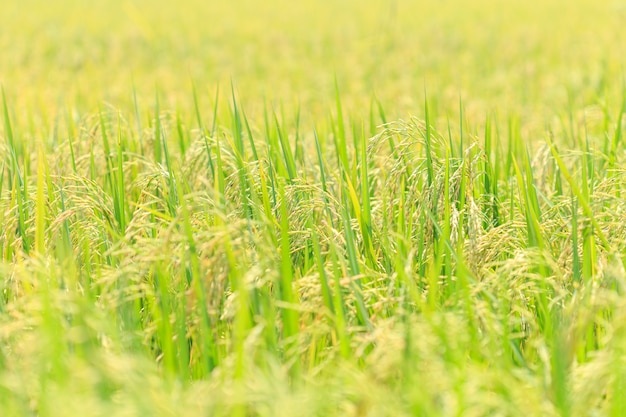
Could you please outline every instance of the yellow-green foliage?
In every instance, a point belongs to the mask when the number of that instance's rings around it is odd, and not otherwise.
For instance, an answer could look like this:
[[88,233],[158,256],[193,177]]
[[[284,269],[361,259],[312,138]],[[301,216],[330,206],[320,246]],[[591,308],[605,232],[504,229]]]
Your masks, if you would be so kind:
[[626,416],[626,201],[626,156],[624,147],[626,2],[579,0],[312,1],[6,0],[0,5],[0,82],[3,86],[0,131],[0,416],[487,416]]

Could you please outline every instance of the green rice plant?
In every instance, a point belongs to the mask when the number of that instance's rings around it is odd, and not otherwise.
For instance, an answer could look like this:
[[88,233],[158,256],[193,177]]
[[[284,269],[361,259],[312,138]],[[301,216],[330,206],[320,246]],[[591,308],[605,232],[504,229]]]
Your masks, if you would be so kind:
[[[0,18],[0,81],[3,85],[0,139],[0,415],[50,417],[71,415],[408,416],[547,416],[620,415],[624,414],[626,256],[624,122],[625,105],[620,37],[615,35],[623,16],[619,6],[578,0],[566,12],[558,1],[516,2],[494,8],[492,2],[331,2],[322,7],[313,1],[223,4],[101,1],[46,4],[38,0],[4,4]],[[224,100],[218,86],[231,85]]]

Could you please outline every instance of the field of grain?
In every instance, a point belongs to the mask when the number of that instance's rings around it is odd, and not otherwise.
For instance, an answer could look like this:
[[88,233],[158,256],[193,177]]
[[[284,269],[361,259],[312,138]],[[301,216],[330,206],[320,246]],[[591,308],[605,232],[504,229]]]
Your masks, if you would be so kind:
[[490,0],[182,1],[146,0],[4,0],[0,10],[0,417],[201,416],[626,416],[626,0]]

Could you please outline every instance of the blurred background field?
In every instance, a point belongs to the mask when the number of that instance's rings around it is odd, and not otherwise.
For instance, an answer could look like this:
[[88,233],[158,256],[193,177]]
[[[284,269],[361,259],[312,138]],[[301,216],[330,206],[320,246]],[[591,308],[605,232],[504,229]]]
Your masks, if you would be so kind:
[[304,116],[311,119],[325,118],[333,101],[335,75],[350,113],[365,115],[374,95],[394,119],[422,111],[424,86],[433,100],[433,110],[446,115],[457,110],[460,96],[466,104],[469,120],[480,119],[489,111],[520,115],[528,119],[549,119],[573,102],[577,107],[620,99],[625,50],[626,5],[619,1],[500,1],[496,0],[460,1],[277,1],[262,2],[242,0],[228,2],[187,0],[178,2],[131,0],[57,1],[6,1],[2,4],[0,42],[0,78],[14,107],[26,111],[42,109],[51,114],[60,105],[91,112],[104,100],[120,108],[130,108],[134,88],[141,103],[151,104],[157,87],[170,106],[190,109],[191,81],[210,98],[218,85],[226,92],[232,80],[252,111],[265,101],[291,106],[300,102]]

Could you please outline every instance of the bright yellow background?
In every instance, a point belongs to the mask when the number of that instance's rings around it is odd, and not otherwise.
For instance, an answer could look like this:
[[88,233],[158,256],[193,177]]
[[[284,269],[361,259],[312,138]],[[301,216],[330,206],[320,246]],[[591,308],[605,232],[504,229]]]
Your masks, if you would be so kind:
[[259,1],[65,0],[4,0],[0,14],[0,78],[15,113],[54,109],[59,105],[89,112],[104,101],[131,110],[133,82],[141,105],[153,103],[157,85],[166,104],[183,110],[192,107],[191,79],[209,102],[217,85],[228,92],[231,77],[247,108],[260,107],[265,100],[288,107],[299,101],[304,118],[327,119],[334,93],[333,79],[336,74],[345,104],[352,114],[366,117],[373,94],[380,99],[390,118],[419,113],[422,106],[424,84],[439,116],[455,113],[462,95],[470,119],[483,120],[485,112],[495,111],[539,118],[566,109],[570,99],[577,107],[620,98],[626,50],[626,2],[579,0],[506,1],[502,0],[380,1],[347,0],[329,1]]

